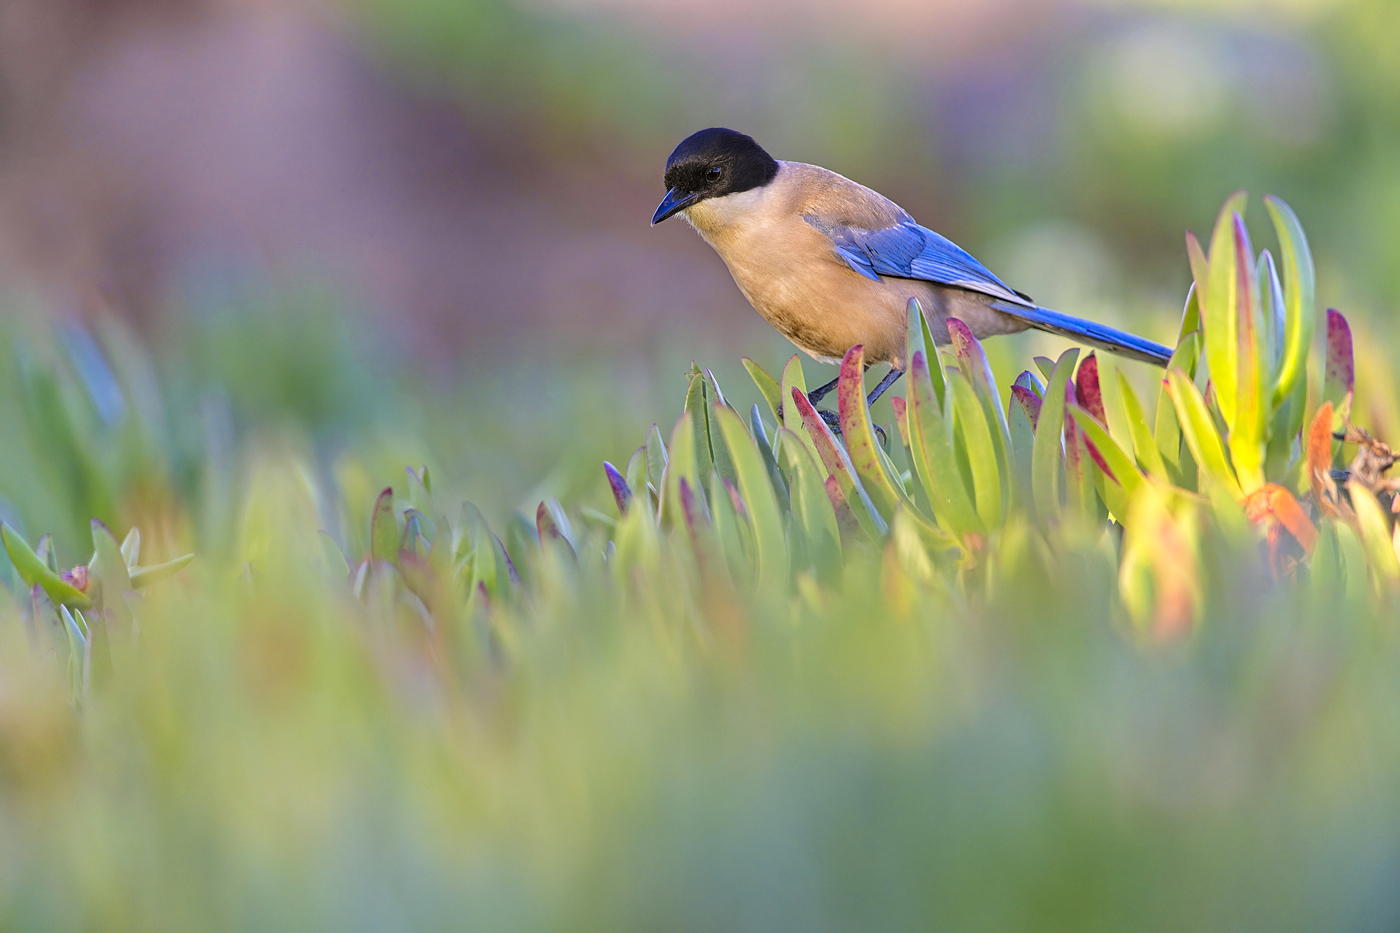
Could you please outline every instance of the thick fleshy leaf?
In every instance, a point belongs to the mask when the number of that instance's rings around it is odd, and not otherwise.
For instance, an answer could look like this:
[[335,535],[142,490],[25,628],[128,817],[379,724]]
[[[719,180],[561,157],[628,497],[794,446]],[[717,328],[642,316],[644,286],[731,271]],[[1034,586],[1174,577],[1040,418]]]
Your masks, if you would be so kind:
[[1262,317],[1265,329],[1263,344],[1267,351],[1267,366],[1264,381],[1270,393],[1276,383],[1284,349],[1287,330],[1286,305],[1281,282],[1271,253],[1266,249],[1260,253],[1256,271],[1263,307]]
[[[769,474],[770,479],[779,503],[779,510],[785,514],[790,511],[790,496],[787,481],[776,460],[774,446],[769,440],[758,405],[756,402],[750,411],[750,423],[751,431]],[[797,443],[804,443],[815,458],[815,449],[810,440],[799,439]],[[738,478],[724,474],[733,482]]]
[[1284,293],[1286,302],[1284,347],[1273,392],[1274,405],[1279,404],[1292,393],[1297,383],[1306,380],[1307,359],[1315,327],[1315,276],[1313,262],[1306,237],[1296,216],[1286,203],[1269,194],[1263,198],[1279,239]]
[[133,526],[128,532],[121,544],[121,554],[129,569],[135,567],[139,562],[141,543],[141,536],[138,528]]
[[696,433],[696,418],[693,412],[687,411],[677,422],[670,437],[668,448],[668,461],[661,513],[663,527],[671,527],[682,520],[679,497],[679,480],[684,477],[690,484],[693,491],[701,479],[697,463],[697,451],[700,441]]
[[1181,370],[1169,369],[1166,380],[1167,391],[1174,407],[1183,437],[1201,471],[1201,475],[1225,489],[1237,499],[1243,497],[1239,485],[1226,458],[1225,451],[1204,400],[1193,382]]
[[711,474],[710,498],[711,514],[716,539],[733,581],[741,587],[747,587],[753,581],[756,558],[749,555],[752,545],[752,533],[740,519],[734,500],[729,491],[728,481],[716,474]]
[[857,345],[847,352],[842,362],[840,380],[837,388],[839,413],[843,436],[852,465],[863,486],[886,524],[892,517],[901,498],[876,453],[876,443],[871,426],[863,383],[864,363],[863,346]]
[[[975,507],[973,497],[964,484],[954,445],[954,424],[946,415],[934,392],[929,360],[920,349],[911,356],[909,370],[911,451],[916,471],[925,489],[937,520],[960,540],[971,534],[985,534],[985,529]],[[940,368],[939,382],[946,379]]]
[[137,567],[130,572],[130,582],[132,590],[139,590],[173,576],[193,561],[195,555],[190,553],[161,564],[147,567]]
[[1193,280],[1189,290],[1177,341],[1188,334],[1201,328],[1200,303],[1200,296],[1207,292],[1209,280],[1209,264],[1199,241],[1193,232],[1186,231],[1186,246]]
[[782,400],[781,387],[759,364],[747,357],[742,357],[741,362],[751,377],[764,400],[767,404],[773,417],[777,419]]
[[121,599],[121,594],[131,589],[129,571],[114,535],[101,520],[91,519],[91,533],[94,546],[94,558],[89,568],[90,577],[100,584],[104,604]]
[[1308,479],[1316,503],[1323,514],[1335,517],[1338,511],[1335,484],[1330,475],[1333,462],[1333,405],[1329,400],[1321,405],[1309,428],[1306,454]]
[[1087,411],[1076,406],[1071,406],[1069,413],[1090,443],[1089,449],[1094,463],[1107,480],[1121,487],[1130,498],[1139,489],[1143,481],[1143,477],[1132,456],[1112,437],[1104,426]]
[[[1034,356],[1033,361],[1043,377],[1048,380],[1052,377],[1056,361],[1044,356]],[[1044,391],[1040,394],[1044,397]]]
[[1246,196],[1241,190],[1227,200],[1218,217],[1209,248],[1209,281],[1201,307],[1205,340],[1205,355],[1216,390],[1220,410],[1227,426],[1234,428],[1238,364],[1238,300],[1239,296],[1235,217],[1244,211]]
[[988,424],[976,392],[965,373],[959,368],[947,373],[956,413],[957,424],[966,447],[973,478],[974,497],[978,514],[984,526],[990,528],[999,527],[1003,519],[1003,488],[1006,479],[1002,476],[992,430]]
[[887,525],[862,485],[844,447],[840,444],[800,389],[794,387],[791,398],[801,416],[804,431],[811,440],[822,464],[829,476],[834,478],[862,527],[873,540],[879,540],[887,532]]
[[667,449],[657,425],[653,424],[648,431],[646,445],[647,482],[656,493],[658,498],[658,516],[662,505],[665,487],[664,478],[669,458]]
[[1246,515],[1256,525],[1268,517],[1277,520],[1294,538],[1308,555],[1312,554],[1317,542],[1318,536],[1316,528],[1304,513],[1294,497],[1288,490],[1275,484],[1270,483],[1264,485],[1246,497],[1244,504]]
[[[1167,380],[1164,379],[1158,396],[1154,424],[1154,437],[1160,454],[1174,483],[1181,485],[1185,482],[1186,470],[1181,455],[1181,431],[1175,408],[1166,392]],[[1190,378],[1194,378],[1202,342],[1201,333],[1192,333],[1182,340],[1174,352],[1168,366],[1168,371],[1176,369],[1185,373]]]
[[1045,391],[1044,383],[1032,372],[1028,370],[1020,373],[1017,377],[1013,385],[1024,389],[1031,393],[1038,400],[1043,399]]
[[787,582],[788,558],[782,520],[774,493],[757,447],[737,414],[722,405],[713,409],[735,466],[739,490],[749,511],[758,555],[758,578],[761,585],[777,587]]
[[628,461],[625,476],[626,485],[639,496],[646,499],[651,495],[647,475],[647,448],[643,446],[634,450]]
[[[692,370],[688,375],[689,382],[685,403],[685,409],[692,422],[691,442],[693,446],[691,454],[695,464],[694,475],[686,474],[691,479],[692,490],[697,480],[704,482],[714,467],[710,434],[709,400],[703,372],[692,362]],[[675,435],[673,432],[669,455],[673,461],[679,455],[676,449]]]
[[1108,421],[1099,380],[1097,355],[1091,350],[1080,365],[1075,376],[1075,391],[1077,404],[1101,423],[1107,425]]
[[376,562],[392,563],[396,561],[399,549],[400,535],[393,507],[393,487],[386,487],[377,498],[371,514],[370,533],[370,544],[371,558]]
[[1060,479],[1063,460],[1062,431],[1065,418],[1064,406],[1069,381],[1079,354],[1079,348],[1070,348],[1063,352],[1051,371],[1040,414],[1032,456],[1032,486],[1036,514],[1042,523],[1048,523],[1060,511]]
[[1354,356],[1351,330],[1344,315],[1334,309],[1328,309],[1327,314],[1327,347],[1323,399],[1332,403],[1335,411],[1342,410],[1347,397],[1354,389]]
[[1358,481],[1348,481],[1347,487],[1356,516],[1361,539],[1366,551],[1377,588],[1393,588],[1400,584],[1400,560],[1395,552],[1389,519],[1372,492]]
[[[795,437],[785,438],[781,446],[784,455],[788,460],[793,481],[791,493],[792,513],[800,524],[806,541],[807,555],[820,580],[834,581],[840,576],[842,552],[836,513],[825,488],[826,473],[805,446]],[[779,432],[788,430],[780,427]]]
[[[923,313],[918,299],[910,298],[906,306],[906,366],[911,365],[915,353],[922,352],[927,360],[937,361],[937,347],[928,325],[927,317]],[[930,367],[929,374],[930,384],[940,407],[944,405],[946,390],[946,383],[941,366]]]
[[620,515],[625,515],[633,496],[626,479],[610,462],[604,461],[603,465],[608,482]]
[[947,322],[950,341],[961,369],[974,391],[990,433],[995,455],[995,466],[1001,486],[1001,497],[1009,506],[1013,490],[1010,431],[1005,408],[988,359],[983,348],[964,321],[950,317]]
[[92,604],[91,599],[84,593],[65,581],[37,556],[21,536],[6,524],[0,522],[0,538],[15,569],[28,587],[39,586],[55,605],[63,605],[79,608],[89,608]]
[[1153,476],[1163,480],[1167,479],[1167,472],[1161,454],[1142,409],[1141,404],[1131,385],[1120,371],[1117,375],[1120,393],[1128,428],[1137,462]]
[[808,390],[806,384],[800,356],[795,354],[789,359],[782,372],[780,384],[782,396],[784,402],[782,424],[790,430],[797,432],[801,432],[802,417],[799,412],[792,411],[785,401],[791,397],[793,389],[798,389],[805,395]]
[[1037,427],[1043,402],[1041,397],[1018,383],[1012,387],[1013,400],[1019,404],[1033,431]]
[[1234,469],[1243,491],[1247,494],[1262,486],[1266,435],[1265,389],[1264,382],[1267,366],[1262,339],[1262,313],[1259,284],[1256,277],[1251,243],[1242,218],[1237,213],[1233,216],[1236,274],[1237,355],[1236,392],[1233,420],[1226,419],[1230,426],[1228,442]]

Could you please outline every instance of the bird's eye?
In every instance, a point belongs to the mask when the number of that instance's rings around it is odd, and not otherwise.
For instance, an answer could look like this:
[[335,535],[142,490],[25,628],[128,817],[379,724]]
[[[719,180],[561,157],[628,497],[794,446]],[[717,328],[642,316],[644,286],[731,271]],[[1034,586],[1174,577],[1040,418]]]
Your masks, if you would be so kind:
[[707,173],[707,181],[712,183],[717,181],[723,176],[723,168],[719,166],[714,166],[709,169]]

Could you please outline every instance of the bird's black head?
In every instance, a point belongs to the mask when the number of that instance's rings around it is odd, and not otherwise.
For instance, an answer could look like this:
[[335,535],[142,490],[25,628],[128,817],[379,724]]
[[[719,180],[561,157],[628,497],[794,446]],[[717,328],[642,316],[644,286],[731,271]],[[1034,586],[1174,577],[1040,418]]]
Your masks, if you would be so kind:
[[763,186],[775,178],[779,164],[749,136],[726,128],[709,128],[695,133],[683,140],[670,155],[665,169],[664,182],[669,190],[653,217],[653,225],[701,201]]

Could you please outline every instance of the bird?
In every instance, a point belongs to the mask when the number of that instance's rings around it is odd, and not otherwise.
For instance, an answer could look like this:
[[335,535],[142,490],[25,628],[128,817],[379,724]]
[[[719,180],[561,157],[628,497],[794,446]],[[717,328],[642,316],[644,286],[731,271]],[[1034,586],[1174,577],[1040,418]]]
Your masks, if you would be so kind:
[[[652,217],[652,227],[678,214],[720,255],[745,299],[794,345],[819,361],[838,362],[854,345],[862,345],[867,366],[887,362],[891,368],[866,398],[870,405],[906,371],[906,309],[910,299],[918,299],[936,343],[948,343],[947,318],[962,320],[978,339],[1033,328],[1064,336],[1116,354],[1166,367],[1173,351],[1161,344],[1091,321],[1050,310],[1008,286],[960,246],[914,220],[910,214],[880,193],[817,165],[776,160],[751,137],[729,128],[713,127],[693,133],[678,144],[667,159],[663,180],[668,190]],[[838,384],[839,378],[807,393],[814,407]],[[823,411],[823,419],[839,430],[836,415]]]

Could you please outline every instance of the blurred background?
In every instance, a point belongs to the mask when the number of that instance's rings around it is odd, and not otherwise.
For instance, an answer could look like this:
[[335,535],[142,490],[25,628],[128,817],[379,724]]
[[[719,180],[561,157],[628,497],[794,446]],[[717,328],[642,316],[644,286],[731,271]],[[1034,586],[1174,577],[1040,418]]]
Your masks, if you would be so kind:
[[[624,458],[647,422],[674,417],[691,357],[735,375],[741,353],[776,371],[791,350],[744,302],[718,258],[681,223],[648,228],[666,154],[689,131],[720,123],[754,134],[776,157],[821,163],[881,190],[1043,303],[1172,341],[1189,278],[1182,232],[1207,234],[1223,198],[1240,187],[1255,194],[1255,238],[1273,242],[1256,197],[1273,191],[1295,206],[1319,260],[1319,301],[1340,307],[1363,329],[1393,321],[1400,287],[1400,6],[1388,0],[884,0],[673,3],[666,0],[6,0],[0,7],[0,312],[26,325],[6,329],[15,351],[80,374],[99,424],[121,423],[122,405],[100,399],[115,338],[150,350],[147,426],[179,452],[179,439],[284,422],[346,446],[357,423],[416,438],[391,460],[450,461],[478,497],[514,500],[569,484],[551,471],[570,451]],[[1045,337],[1027,335],[996,343],[1018,368]],[[39,471],[35,459],[10,451],[8,476]],[[85,538],[79,515],[47,519]],[[175,480],[196,469],[173,458]]]

